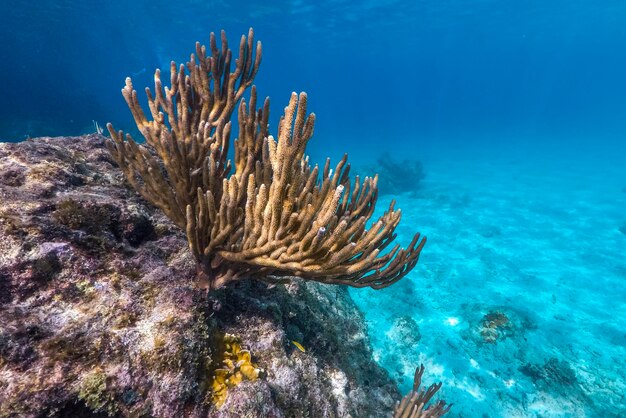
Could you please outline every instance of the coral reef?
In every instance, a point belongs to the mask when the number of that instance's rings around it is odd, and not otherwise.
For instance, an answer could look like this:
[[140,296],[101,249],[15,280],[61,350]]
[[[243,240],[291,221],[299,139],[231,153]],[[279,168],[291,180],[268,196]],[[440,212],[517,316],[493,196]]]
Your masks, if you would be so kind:
[[462,306],[465,318],[471,326],[461,331],[463,339],[470,341],[477,346],[486,348],[487,346],[504,344],[515,350],[519,347],[523,346],[522,342],[526,337],[528,332],[536,327],[534,321],[523,312],[512,308],[509,306],[485,306],[473,303],[469,303]]
[[408,193],[415,194],[420,187],[420,183],[426,176],[422,162],[415,159],[408,159],[400,160],[393,157],[387,151],[378,156],[374,164],[366,165],[364,169],[368,172],[375,172],[379,175],[378,188],[381,194],[387,194],[396,195],[404,193]]
[[572,396],[573,393],[577,393],[579,397],[582,396],[582,389],[577,379],[576,374],[569,364],[565,361],[551,358],[541,365],[528,363],[520,367],[520,371],[531,379],[533,383],[539,390],[551,393],[555,393],[564,396]]
[[[0,145],[0,217],[0,417],[218,417],[297,416],[388,417],[400,394],[385,372],[373,362],[363,319],[345,288],[298,280],[272,287],[254,280],[241,281],[207,294],[191,285],[197,271],[183,232],[164,215],[131,190],[105,148],[103,137],[95,136],[38,139]],[[256,380],[245,379],[229,389],[221,409],[213,405],[212,378],[215,370],[224,367],[224,334],[233,335],[252,355],[253,367],[265,370]],[[300,352],[292,343],[295,339],[307,348]]]
[[486,343],[494,343],[498,340],[505,338],[514,332],[513,325],[505,313],[498,311],[486,313],[482,320],[480,331],[480,335]]
[[[252,28],[248,35],[241,37],[238,57],[231,68],[232,52],[222,31],[220,49],[215,35],[211,32],[209,48],[196,43],[196,51],[186,65],[171,64],[171,86],[163,88],[159,69],[155,74],[154,93],[146,89],[152,121],[145,115],[129,77],[122,92],[139,130],[146,140],[146,146],[138,144],[129,136],[108,126],[112,140],[107,144],[112,155],[133,187],[147,200],[159,208],[186,234],[190,249],[198,263],[198,285],[208,289],[217,289],[230,282],[249,277],[274,282],[295,276],[328,284],[338,284],[379,289],[390,285],[405,276],[416,264],[426,240],[417,233],[406,250],[397,245],[385,252],[395,237],[394,231],[402,214],[391,204],[388,211],[367,229],[377,198],[377,176],[350,181],[346,155],[332,170],[328,159],[323,169],[310,165],[305,149],[314,129],[315,114],[307,114],[307,95],[293,93],[279,124],[277,139],[268,133],[269,99],[257,110],[257,91],[252,84],[260,65],[262,52],[261,43],[254,44]],[[232,115],[238,105],[239,138],[234,141],[234,161],[228,160]],[[242,99],[245,91],[251,87],[249,105]]]

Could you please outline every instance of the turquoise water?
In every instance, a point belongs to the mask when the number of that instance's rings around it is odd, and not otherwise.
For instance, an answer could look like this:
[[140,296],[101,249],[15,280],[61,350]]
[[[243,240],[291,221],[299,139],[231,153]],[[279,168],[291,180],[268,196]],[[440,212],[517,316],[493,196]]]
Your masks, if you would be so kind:
[[442,394],[456,405],[449,415],[469,417],[626,417],[626,109],[626,3],[619,1],[416,1],[346,0],[253,2],[192,1],[84,1],[0,2],[0,51],[5,62],[0,68],[3,96],[0,102],[0,140],[16,141],[43,135],[71,135],[94,132],[93,121],[134,132],[134,125],[119,91],[129,75],[138,90],[151,85],[155,67],[167,68],[170,59],[187,60],[196,40],[208,42],[208,32],[226,29],[232,48],[251,25],[264,47],[263,62],[256,80],[260,95],[272,97],[271,133],[292,90],[309,92],[309,108],[317,114],[316,132],[308,150],[314,162],[348,153],[358,169],[370,166],[385,152],[393,159],[421,161],[427,177],[393,196],[381,191],[379,211],[394,197],[404,212],[397,239],[406,246],[416,229],[429,236],[420,263],[406,279],[383,291],[356,290],[351,293],[366,315],[377,361],[408,391],[415,364],[426,364],[426,380],[443,380]]
[[[414,364],[424,362],[428,381],[443,381],[442,395],[456,402],[451,416],[528,417],[620,417],[625,415],[626,371],[623,366],[626,351],[624,279],[626,275],[626,235],[618,229],[623,222],[626,197],[623,154],[616,158],[595,149],[581,149],[567,153],[553,149],[513,149],[505,148],[463,153],[436,153],[423,159],[429,173],[416,196],[404,195],[394,196],[405,211],[398,239],[407,242],[416,226],[430,237],[419,265],[403,282],[382,291],[352,291],[352,296],[366,314],[377,358],[407,392],[411,385],[410,373]],[[483,333],[485,315],[503,313],[509,320],[495,333]],[[582,162],[578,152],[587,156]],[[384,196],[381,205],[392,196]]]

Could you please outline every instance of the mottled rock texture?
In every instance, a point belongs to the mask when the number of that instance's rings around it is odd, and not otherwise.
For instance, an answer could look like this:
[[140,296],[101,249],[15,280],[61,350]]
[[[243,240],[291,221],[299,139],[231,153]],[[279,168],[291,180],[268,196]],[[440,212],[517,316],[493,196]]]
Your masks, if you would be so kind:
[[[272,288],[252,280],[207,295],[190,286],[196,270],[183,233],[130,189],[107,153],[102,136],[93,135],[81,137],[40,138],[18,143],[0,143],[0,417],[350,417],[389,417],[399,393],[384,372],[373,363],[362,317],[344,288],[297,281]],[[251,353],[253,362],[265,371],[261,379],[243,382],[230,390],[224,406],[218,410],[212,405],[210,389],[213,371],[221,366],[224,333],[235,335]],[[291,340],[301,343],[307,351],[298,350]]]

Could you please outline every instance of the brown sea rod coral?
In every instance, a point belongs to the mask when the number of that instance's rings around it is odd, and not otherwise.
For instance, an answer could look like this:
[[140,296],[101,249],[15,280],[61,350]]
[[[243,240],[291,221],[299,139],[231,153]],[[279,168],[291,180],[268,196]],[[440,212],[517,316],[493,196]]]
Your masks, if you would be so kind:
[[[146,90],[152,120],[145,115],[129,77],[122,92],[147,145],[137,144],[131,137],[107,125],[112,139],[108,144],[111,153],[134,188],[147,200],[164,211],[171,220],[186,232],[189,246],[198,263],[198,284],[211,290],[242,278],[251,277],[274,282],[293,276],[321,282],[379,289],[391,285],[409,272],[416,264],[426,240],[417,233],[406,249],[395,246],[384,253],[395,237],[394,231],[402,214],[391,204],[388,211],[367,228],[377,200],[377,176],[350,181],[346,155],[332,170],[328,159],[323,168],[310,165],[304,150],[313,133],[315,115],[306,113],[307,95],[293,93],[279,124],[277,138],[268,134],[269,98],[257,109],[257,92],[252,83],[260,65],[262,52],[261,43],[254,44],[251,28],[247,37],[242,36],[239,46],[239,56],[234,62],[223,31],[220,49],[212,32],[209,49],[196,43],[196,52],[184,66],[171,63],[170,87],[163,87],[159,69],[155,74],[155,91]],[[238,108],[239,138],[234,141],[234,162],[228,159],[232,113]],[[241,97],[251,87],[249,104]]]
[[434,395],[438,392],[442,385],[441,383],[433,384],[426,389],[420,388],[423,374],[425,369],[421,364],[416,370],[414,377],[414,382],[413,389],[398,402],[394,411],[393,418],[438,418],[448,413],[452,404],[447,405],[446,401],[441,400],[429,405],[429,403]]

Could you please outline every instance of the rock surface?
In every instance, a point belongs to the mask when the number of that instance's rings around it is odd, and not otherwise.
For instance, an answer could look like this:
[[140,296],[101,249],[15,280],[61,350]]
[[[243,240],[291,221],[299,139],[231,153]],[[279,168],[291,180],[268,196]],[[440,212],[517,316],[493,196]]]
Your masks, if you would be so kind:
[[[0,143],[0,417],[388,417],[400,395],[384,371],[373,362],[362,317],[344,288],[297,281],[272,288],[251,280],[207,295],[190,286],[196,270],[184,236],[160,211],[147,204],[129,187],[108,154],[101,135],[78,137],[40,138],[19,143]],[[234,336],[251,354],[253,363],[264,370],[260,378],[230,387],[223,407],[215,408],[210,391],[215,370],[222,367],[225,333]],[[303,351],[292,342],[301,343]]]

